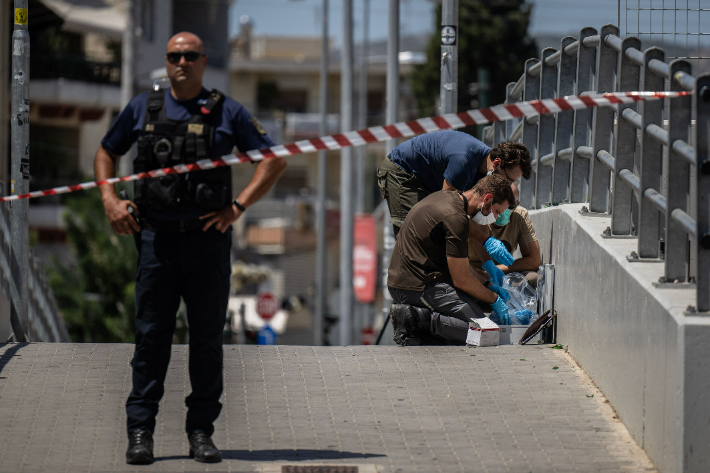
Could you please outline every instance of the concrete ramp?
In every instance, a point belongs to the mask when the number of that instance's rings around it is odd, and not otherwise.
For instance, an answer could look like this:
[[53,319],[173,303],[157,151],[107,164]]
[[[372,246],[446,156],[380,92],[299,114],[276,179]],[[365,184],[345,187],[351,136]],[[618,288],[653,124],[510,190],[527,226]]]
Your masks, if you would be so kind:
[[655,287],[664,272],[664,262],[629,262],[626,257],[637,250],[637,238],[606,239],[601,235],[610,224],[610,217],[581,213],[582,204],[568,204],[530,212],[542,249],[544,262],[556,264],[555,305],[558,315],[558,342],[568,346],[570,354],[604,393],[634,438],[645,450],[662,472],[710,472],[710,318],[686,313],[687,306],[695,306],[695,285]]
[[[445,347],[359,347],[225,346],[225,406],[216,427],[215,442],[222,449],[224,462],[210,466],[190,461],[184,432],[184,398],[190,391],[187,369],[188,347],[175,345],[155,435],[155,464],[131,468],[124,459],[126,445],[124,403],[130,388],[131,345],[71,344],[0,344],[0,472],[181,471],[284,472],[288,471],[429,472],[477,471],[486,472],[546,472],[653,471],[653,465],[634,443],[601,394],[561,350],[545,346],[508,346],[485,348]],[[338,470],[288,468],[307,465],[340,466]]]

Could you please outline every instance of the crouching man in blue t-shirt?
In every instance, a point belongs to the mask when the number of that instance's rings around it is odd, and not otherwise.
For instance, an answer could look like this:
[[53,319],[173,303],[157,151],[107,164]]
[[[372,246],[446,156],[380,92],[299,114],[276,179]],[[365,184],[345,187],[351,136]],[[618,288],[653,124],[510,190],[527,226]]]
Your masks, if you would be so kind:
[[[133,202],[119,199],[112,184],[100,187],[106,215],[115,232],[121,235],[134,235],[138,251],[138,264],[135,289],[136,298],[135,349],[133,360],[132,390],[126,403],[128,442],[126,461],[130,464],[148,464],[153,462],[153,434],[171,352],[171,344],[181,297],[185,301],[189,330],[189,372],[192,391],[187,398],[186,432],[189,440],[189,453],[196,461],[210,463],[221,461],[221,455],[211,439],[221,408],[219,400],[223,389],[223,365],[222,334],[226,316],[230,286],[231,226],[247,208],[266,194],[285,170],[286,162],[281,158],[272,158],[259,163],[248,186],[233,200],[231,170],[228,166],[176,175],[171,174],[135,182]],[[137,155],[134,161],[134,172],[140,172],[186,164],[230,154],[235,147],[242,152],[274,146],[263,127],[238,103],[216,90],[209,91],[201,86],[207,60],[201,39],[190,33],[178,33],[167,44],[166,66],[171,88],[142,94],[132,99],[107,132],[95,157],[95,172],[97,181],[114,177],[117,161],[137,141]]]
[[[442,190],[457,190],[461,192],[471,189],[486,175],[498,174],[510,183],[516,182],[522,177],[529,180],[531,172],[531,159],[528,149],[520,143],[504,142],[491,149],[479,140],[465,133],[451,130],[445,130],[417,136],[395,147],[378,169],[378,184],[382,196],[387,202],[396,238],[407,215],[414,205],[432,193]],[[500,284],[504,275],[490,257],[502,264],[509,265],[515,261],[503,244],[491,236],[487,226],[496,219],[489,207],[478,209],[470,225],[470,237],[477,243],[474,247],[494,283]]]

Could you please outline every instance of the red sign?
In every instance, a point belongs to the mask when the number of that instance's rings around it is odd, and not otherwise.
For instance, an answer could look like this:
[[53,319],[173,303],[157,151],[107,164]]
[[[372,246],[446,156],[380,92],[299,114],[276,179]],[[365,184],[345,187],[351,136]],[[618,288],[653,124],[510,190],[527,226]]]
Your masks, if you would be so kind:
[[373,327],[366,327],[362,329],[362,333],[361,340],[362,345],[372,345],[375,341],[375,333]]
[[354,293],[358,301],[362,303],[370,303],[374,302],[377,276],[377,249],[375,223],[374,218],[370,215],[361,215],[355,215],[354,226],[353,273],[353,285]]
[[279,308],[278,299],[277,301],[276,297],[269,293],[261,293],[257,296],[256,309],[257,313],[262,319],[267,320],[271,319],[275,315]]

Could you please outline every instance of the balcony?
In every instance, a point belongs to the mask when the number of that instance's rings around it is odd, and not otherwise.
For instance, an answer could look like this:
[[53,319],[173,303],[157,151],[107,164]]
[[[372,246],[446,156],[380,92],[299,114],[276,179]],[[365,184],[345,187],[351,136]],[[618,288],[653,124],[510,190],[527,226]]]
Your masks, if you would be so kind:
[[90,83],[120,86],[121,78],[121,62],[100,62],[90,61],[81,56],[59,55],[51,55],[33,54],[31,58],[30,74],[32,80],[43,79],[57,79],[61,78],[71,80]]

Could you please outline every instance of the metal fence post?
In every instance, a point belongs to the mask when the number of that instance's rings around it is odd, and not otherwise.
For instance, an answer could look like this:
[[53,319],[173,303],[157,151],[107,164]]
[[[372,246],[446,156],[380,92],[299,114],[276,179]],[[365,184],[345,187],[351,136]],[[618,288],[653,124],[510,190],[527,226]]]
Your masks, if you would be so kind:
[[[555,152],[555,114],[550,113],[548,114],[541,114],[539,118],[537,152],[537,174],[535,194],[535,208],[541,208],[547,203],[551,202],[552,178],[552,162],[547,163],[543,163],[541,158]],[[557,81],[558,83],[557,74],[558,68],[557,64],[548,65],[545,60],[557,52],[554,48],[546,48],[542,51],[541,58],[540,87],[540,99],[556,98]]]
[[[647,189],[661,190],[663,145],[652,138],[646,131],[648,126],[652,124],[663,127],[663,100],[654,100],[641,103],[641,115],[642,119],[639,174],[640,180],[640,200],[638,226],[638,254],[639,258],[655,259],[659,257],[661,221],[660,211],[647,199],[643,197]],[[643,84],[642,91],[662,91],[665,87],[665,78],[652,71],[649,67],[649,62],[654,59],[663,62],[665,57],[664,51],[656,47],[648,48],[644,53],[644,65],[642,75]]]
[[[354,229],[353,186],[353,151],[352,147],[341,148],[341,186],[340,201],[341,205],[340,228],[340,305],[339,321],[341,345],[350,345],[353,341],[353,304],[354,300],[353,287],[353,233]],[[352,0],[345,0],[343,4],[343,44],[341,62],[341,132],[345,133],[352,130],[353,120],[352,108],[353,96],[353,39]]]
[[[386,104],[386,123],[395,123],[398,119],[398,110],[400,94],[400,81],[398,55],[400,43],[399,39],[400,19],[399,0],[388,0],[388,34],[387,49]],[[389,208],[385,204],[383,215],[383,253],[381,270],[383,299],[382,314],[383,320],[387,320],[389,316],[389,311],[392,303],[392,299],[387,286],[388,268],[395,242],[394,232],[390,220]],[[397,144],[396,138],[386,141],[386,150],[387,156]]]
[[[600,150],[605,150],[611,154],[614,125],[615,108],[611,107],[597,107],[595,111],[593,131],[591,170],[590,183],[590,204],[589,208],[590,212],[605,213],[609,212],[610,170],[596,157]],[[618,36],[618,28],[613,25],[606,25],[602,27],[597,58],[597,80],[595,89],[597,93],[613,92],[616,80],[618,63],[617,51],[607,44],[603,39],[609,34]]]
[[441,63],[440,86],[440,114],[456,113],[458,104],[458,24],[459,4],[459,0],[445,0],[442,2],[441,39]]
[[[666,174],[667,206],[665,225],[666,229],[665,258],[665,278],[667,282],[686,281],[688,276],[689,262],[688,254],[689,246],[689,239],[687,233],[671,218],[672,210],[679,209],[688,212],[690,177],[690,166],[686,160],[679,156],[673,148],[673,144],[678,140],[689,143],[691,128],[691,96],[669,99],[668,158],[668,173]],[[674,77],[679,72],[691,74],[692,69],[690,61],[680,59],[670,62],[670,91],[681,91],[685,90]]]
[[[569,180],[571,153],[560,156],[560,151],[571,148],[574,126],[574,113],[556,113],[555,151],[555,157],[552,172],[552,191],[551,204],[559,204],[569,200]],[[565,48],[577,40],[573,37],[569,36],[561,39],[559,68],[557,90],[557,98],[575,94],[575,84],[577,73],[577,60],[576,55],[572,56],[565,53]]]
[[[507,141],[507,137],[510,133],[508,130],[511,124],[509,122],[512,120],[507,120],[505,121],[498,121],[493,123],[493,142],[494,146],[502,142]],[[506,98],[504,104],[509,104],[509,94],[512,87],[510,83],[506,87]]]
[[[23,194],[29,192],[30,155],[29,142],[29,92],[30,70],[30,39],[28,29],[28,0],[14,0],[14,30],[12,36],[12,92],[11,115],[11,194]],[[28,313],[29,230],[28,223],[29,203],[27,199],[11,203],[11,238],[12,246],[10,262],[12,278],[19,297],[11,299],[11,323],[16,342],[26,341],[29,326]]]
[[[505,124],[504,141],[510,141],[511,134],[512,134],[516,127],[520,122],[520,118],[514,118],[503,122]],[[516,102],[511,96],[511,92],[517,83],[512,82],[507,84],[506,89],[506,97],[505,104],[510,104]]]
[[494,146],[506,140],[506,129],[507,123],[503,121],[498,121],[493,124],[493,132],[492,141]]
[[[627,109],[637,111],[637,106],[636,102],[629,104],[618,104],[616,132],[614,181],[612,198],[611,235],[632,235],[632,204],[636,199],[634,192],[620,177],[619,173],[624,169],[633,171],[634,165],[634,157],[636,150],[637,130],[634,125],[623,118],[623,112]],[[626,55],[625,51],[631,48],[641,50],[641,41],[635,37],[628,37],[622,40],[621,51],[619,55],[619,71],[618,90],[622,92],[638,90],[640,81],[640,67]]]
[[[528,149],[533,160],[533,169],[530,180],[521,180],[520,184],[520,202],[522,206],[530,209],[534,208],[535,200],[535,190],[537,173],[535,161],[537,158],[537,148],[538,122],[537,117],[533,117],[532,121],[523,117],[523,143]],[[534,100],[539,98],[540,84],[540,74],[534,76],[530,74],[530,68],[539,62],[537,59],[532,58],[525,61],[525,67],[523,93],[522,101],[527,101]]]
[[[316,282],[315,311],[313,325],[313,345],[318,346],[323,345],[323,327],[325,317],[328,311],[327,306],[327,230],[326,209],[328,174],[328,161],[327,150],[320,150],[318,157],[318,192],[316,217],[317,225]],[[328,32],[328,0],[322,0],[322,19],[320,89],[320,136],[328,135],[328,73],[329,55]]]
[[710,311],[710,179],[710,74],[706,73],[698,77],[696,81],[697,112],[696,123],[696,170],[697,182],[696,189],[697,201],[696,208],[697,236],[698,240],[696,261],[698,270],[696,278],[697,290],[697,310],[701,312]]
[[[573,152],[570,175],[570,202],[586,202],[588,194],[588,184],[590,163],[576,152],[577,148],[581,146],[591,146],[593,109],[583,109],[575,111],[574,128]],[[580,95],[585,92],[594,90],[596,70],[596,46],[590,47],[584,46],[584,39],[597,34],[597,30],[590,27],[581,28],[579,36],[579,44],[577,56],[577,75],[575,95]]]

